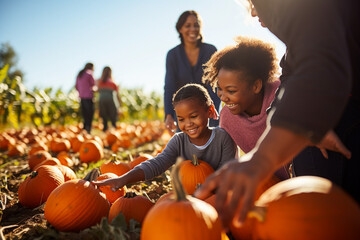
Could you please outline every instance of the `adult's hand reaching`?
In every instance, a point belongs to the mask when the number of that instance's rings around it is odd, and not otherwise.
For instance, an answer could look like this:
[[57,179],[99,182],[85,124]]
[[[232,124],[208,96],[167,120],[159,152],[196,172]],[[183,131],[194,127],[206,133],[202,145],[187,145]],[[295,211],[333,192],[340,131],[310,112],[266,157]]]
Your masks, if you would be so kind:
[[333,130],[330,130],[325,136],[320,143],[316,145],[320,150],[325,158],[328,158],[328,155],[327,150],[329,150],[341,153],[342,154],[348,159],[352,158],[351,157],[351,153],[345,146],[341,141],[337,135]]

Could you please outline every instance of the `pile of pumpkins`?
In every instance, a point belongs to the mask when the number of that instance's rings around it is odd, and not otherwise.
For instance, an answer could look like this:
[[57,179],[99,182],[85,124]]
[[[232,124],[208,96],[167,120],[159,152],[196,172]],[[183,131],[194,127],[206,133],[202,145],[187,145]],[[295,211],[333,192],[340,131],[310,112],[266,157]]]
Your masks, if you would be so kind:
[[199,184],[203,183],[208,175],[215,172],[207,163],[195,157],[188,160],[178,160],[177,164],[173,167],[172,180],[173,191],[163,195],[156,203],[146,197],[129,191],[124,187],[114,192],[107,186],[97,188],[90,181],[116,177],[129,171],[137,165],[153,157],[150,155],[142,155],[130,162],[123,162],[118,160],[115,153],[109,160],[102,163],[99,169],[94,169],[85,178],[79,179],[72,169],[74,162],[67,153],[71,151],[78,153],[79,161],[84,163],[95,162],[104,158],[104,141],[98,138],[86,136],[83,140],[78,133],[75,138],[53,137],[48,144],[34,143],[28,153],[28,161],[31,172],[18,187],[19,202],[25,207],[34,208],[44,204],[44,217],[56,230],[68,232],[77,232],[97,224],[105,217],[111,222],[118,214],[123,213],[127,222],[132,218],[142,225],[140,238],[145,240],[160,239],[229,239],[228,235],[231,234],[231,239],[360,239],[360,209],[358,204],[340,188],[323,178],[311,176],[298,177],[279,182],[276,178],[270,179],[256,194],[256,201],[246,220],[242,226],[238,227],[233,224],[227,228],[230,232],[226,232],[214,207],[215,195],[202,201],[191,196]]

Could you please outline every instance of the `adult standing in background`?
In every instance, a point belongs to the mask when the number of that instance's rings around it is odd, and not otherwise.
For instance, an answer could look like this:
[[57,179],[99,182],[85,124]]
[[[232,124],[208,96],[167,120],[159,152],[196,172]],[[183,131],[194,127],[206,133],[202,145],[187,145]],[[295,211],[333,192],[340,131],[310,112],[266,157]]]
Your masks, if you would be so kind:
[[80,100],[80,108],[83,119],[83,129],[87,131],[90,135],[91,130],[94,113],[94,101],[93,103],[94,91],[95,81],[93,75],[94,67],[93,63],[88,62],[85,66],[77,75],[75,87],[79,94]]
[[[215,46],[203,42],[202,34],[201,30],[202,26],[201,18],[197,12],[193,10],[189,10],[182,13],[178,19],[176,27],[181,43],[168,51],[166,58],[166,70],[164,90],[165,123],[168,130],[173,131],[177,128],[175,120],[176,118],[172,103],[172,98],[174,93],[183,86],[188,83],[195,83],[202,84],[203,67],[202,65],[209,60],[213,53],[217,50]],[[208,84],[206,87],[215,106],[217,111],[219,112],[220,100],[216,94],[212,90]],[[209,122],[209,127],[218,126],[218,120],[211,119]]]
[[108,123],[110,120],[112,127],[116,128],[116,123],[118,116],[121,100],[119,93],[119,87],[113,80],[112,75],[112,71],[110,67],[106,66],[103,70],[101,77],[97,82],[97,86],[99,94],[99,114],[102,119],[103,123],[103,130],[105,133],[108,129]]
[[[272,33],[285,43],[287,50],[281,62],[282,71],[281,82],[276,100],[269,115],[269,125],[254,149],[237,161],[231,161],[213,175],[195,192],[195,196],[202,198],[216,190],[216,207],[223,221],[224,226],[228,226],[231,221],[243,222],[253,203],[256,188],[281,166],[293,160],[295,175],[316,175],[328,178],[350,194],[360,204],[360,143],[360,29],[358,25],[360,21],[360,2],[356,0],[295,0],[291,1],[277,0],[250,0],[251,15],[258,17],[262,26],[266,26]],[[333,151],[327,151],[327,159],[323,158],[321,150],[311,146],[315,146]]]

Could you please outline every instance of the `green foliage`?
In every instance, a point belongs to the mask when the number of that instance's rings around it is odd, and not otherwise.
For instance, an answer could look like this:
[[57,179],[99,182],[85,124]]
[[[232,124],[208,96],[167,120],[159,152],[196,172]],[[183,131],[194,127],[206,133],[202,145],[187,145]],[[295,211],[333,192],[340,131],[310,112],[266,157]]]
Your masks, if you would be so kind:
[[[80,110],[80,104],[77,91],[72,88],[68,93],[64,93],[61,89],[55,90],[51,88],[27,90],[18,75],[12,78],[8,75],[9,65],[5,65],[0,71],[0,128],[4,128],[8,127],[17,128],[30,125],[37,126],[35,127],[55,124],[60,125],[72,124],[81,121]],[[154,91],[147,95],[142,89],[121,89],[120,94],[122,102],[121,109],[120,121],[131,122],[135,120],[156,120],[163,119],[163,109],[162,96]],[[95,121],[99,121],[96,113],[95,115]],[[97,93],[94,100],[97,102]],[[98,103],[95,107],[98,108]]]

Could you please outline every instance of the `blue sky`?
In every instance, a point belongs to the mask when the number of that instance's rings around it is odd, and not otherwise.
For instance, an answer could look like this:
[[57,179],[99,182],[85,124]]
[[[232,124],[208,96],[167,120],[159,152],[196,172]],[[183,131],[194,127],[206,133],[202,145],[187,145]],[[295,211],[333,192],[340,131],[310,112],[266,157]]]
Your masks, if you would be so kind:
[[95,66],[94,78],[99,78],[103,67],[108,66],[112,67],[114,80],[122,87],[133,88],[141,88],[145,91],[156,91],[162,93],[165,73],[165,59],[167,51],[179,43],[178,34],[175,29],[175,24],[180,14],[186,10],[196,10],[201,16],[203,20],[203,37],[205,42],[212,43],[219,49],[234,43],[234,37],[241,35],[257,37],[277,45],[279,59],[285,51],[284,45],[266,29],[261,27],[257,20],[249,16],[244,7],[235,0],[82,0],[0,0],[0,44],[9,43],[17,53],[18,59],[17,66],[25,73],[24,82],[27,88],[31,89],[35,87],[42,88],[48,87],[59,88],[66,92],[74,86],[75,76],[83,67],[86,62],[93,62]]

